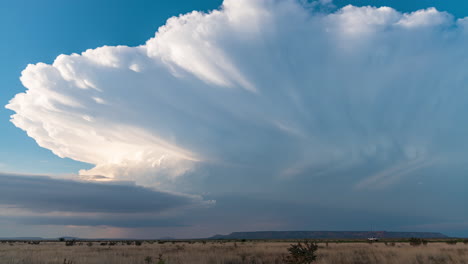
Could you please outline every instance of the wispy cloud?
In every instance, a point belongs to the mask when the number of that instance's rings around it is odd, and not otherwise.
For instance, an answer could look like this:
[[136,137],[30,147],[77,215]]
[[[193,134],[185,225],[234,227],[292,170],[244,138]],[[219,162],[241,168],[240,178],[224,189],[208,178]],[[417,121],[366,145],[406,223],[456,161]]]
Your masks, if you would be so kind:
[[429,160],[425,160],[420,158],[421,159],[410,160],[381,171],[375,174],[362,180],[354,186],[357,190],[362,189],[369,188],[382,189],[395,182],[402,177],[406,175],[416,171],[420,169],[429,167],[435,163]]

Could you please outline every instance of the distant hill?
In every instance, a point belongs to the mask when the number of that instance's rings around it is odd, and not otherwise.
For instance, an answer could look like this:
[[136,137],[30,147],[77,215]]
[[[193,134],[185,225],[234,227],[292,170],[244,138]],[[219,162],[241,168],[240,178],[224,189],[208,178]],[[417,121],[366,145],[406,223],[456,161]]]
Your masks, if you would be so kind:
[[421,232],[398,232],[376,231],[263,231],[259,232],[235,232],[228,235],[216,235],[208,239],[365,239],[370,237],[385,238],[409,238],[413,237],[420,238],[447,238],[449,237],[441,233]]

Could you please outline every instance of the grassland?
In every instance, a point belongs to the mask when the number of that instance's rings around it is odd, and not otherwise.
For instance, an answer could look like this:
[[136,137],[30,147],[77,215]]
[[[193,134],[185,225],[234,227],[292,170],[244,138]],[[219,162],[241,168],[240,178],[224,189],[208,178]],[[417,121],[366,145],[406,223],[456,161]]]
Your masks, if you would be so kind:
[[[168,242],[146,241],[141,243],[119,242],[113,242],[111,246],[108,242],[77,242],[71,246],[66,246],[64,242],[42,242],[38,244],[30,244],[16,241],[0,243],[0,264],[7,264],[144,264],[157,263],[172,264],[275,264],[283,263],[283,257],[288,254],[287,249],[292,242],[252,241],[241,242],[207,241]],[[342,243],[330,242],[326,243],[321,241],[317,252],[318,260],[314,263],[325,264],[332,264],[351,263],[356,264],[377,263],[388,264],[392,263],[405,264],[457,264],[468,263],[468,244],[461,243],[451,244],[443,242],[433,242],[426,245],[412,246],[405,242],[394,242],[362,243],[354,242]],[[164,260],[161,263],[158,259]]]

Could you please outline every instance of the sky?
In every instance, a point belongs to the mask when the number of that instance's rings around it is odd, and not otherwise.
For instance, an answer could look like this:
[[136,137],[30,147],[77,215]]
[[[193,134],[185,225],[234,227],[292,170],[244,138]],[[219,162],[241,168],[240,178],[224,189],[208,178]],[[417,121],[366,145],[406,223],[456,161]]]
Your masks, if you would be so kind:
[[468,4],[463,1],[327,1],[272,0],[178,1],[44,1],[3,1],[0,10],[1,51],[0,75],[0,150],[0,237],[40,236],[45,237],[67,236],[113,238],[204,237],[238,231],[294,230],[369,230],[442,232],[454,236],[468,236],[468,211],[464,210],[468,194],[464,187],[468,184],[465,135],[468,130],[467,84]]

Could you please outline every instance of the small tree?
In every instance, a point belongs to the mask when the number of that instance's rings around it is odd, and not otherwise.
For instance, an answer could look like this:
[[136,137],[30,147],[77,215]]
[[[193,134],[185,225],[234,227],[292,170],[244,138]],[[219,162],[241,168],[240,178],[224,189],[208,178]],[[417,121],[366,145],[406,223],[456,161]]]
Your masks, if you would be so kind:
[[289,255],[284,258],[283,261],[288,264],[309,264],[315,261],[317,257],[316,254],[315,254],[318,248],[318,245],[312,242],[306,240],[302,243],[300,242],[297,244],[292,244],[288,249]]

